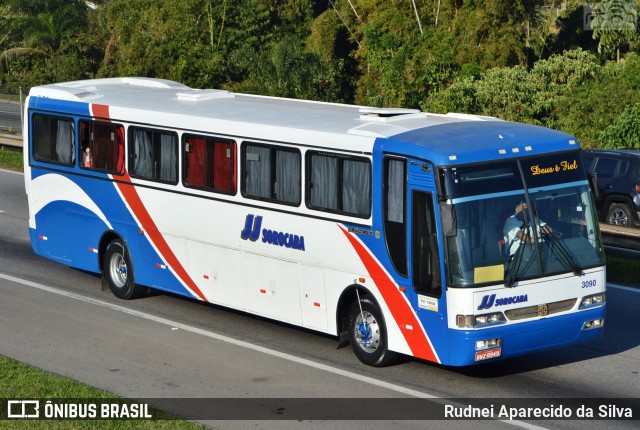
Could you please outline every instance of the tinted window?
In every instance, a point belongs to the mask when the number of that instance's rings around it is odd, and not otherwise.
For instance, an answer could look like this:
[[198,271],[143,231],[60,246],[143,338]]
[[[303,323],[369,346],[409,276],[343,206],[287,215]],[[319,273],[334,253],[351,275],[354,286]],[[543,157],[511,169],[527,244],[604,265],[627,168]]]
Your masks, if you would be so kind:
[[103,123],[91,121],[81,121],[80,125],[82,149],[82,166],[88,168],[101,170],[109,172],[122,174],[124,171],[124,130],[123,126],[109,123]]
[[36,160],[45,161],[62,164],[71,165],[75,162],[75,139],[74,124],[71,119],[55,117],[37,114],[32,116],[32,135],[33,155]]
[[353,157],[327,153],[309,152],[307,156],[307,191],[308,195],[307,206],[313,209],[346,214],[366,218],[370,217],[371,207],[371,168],[369,159],[361,157]]
[[392,159],[387,158],[385,162],[384,195],[384,217],[385,237],[389,254],[395,268],[402,275],[407,276],[407,251],[406,238],[407,238],[406,227],[406,160]]
[[160,130],[146,129],[131,127],[129,130],[129,168],[132,176],[146,179],[172,183],[177,183],[178,171],[178,146],[176,134]]
[[243,187],[243,196],[251,198],[273,201],[291,205],[299,205],[301,198],[301,156],[299,151],[285,147],[248,143],[243,146],[243,164],[244,168]]
[[236,149],[235,142],[204,136],[186,136],[184,147],[184,158],[185,166],[184,181],[186,186],[207,189],[213,191],[236,194],[236,175],[235,171]]
[[595,173],[597,173],[599,177],[603,178],[604,177],[613,177],[619,160],[611,158],[601,157],[597,161],[595,167]]
[[439,267],[439,254],[432,194],[415,190],[412,194],[413,201],[412,217],[413,215],[412,228],[412,282],[414,290],[419,293],[437,296],[441,296],[441,281]]

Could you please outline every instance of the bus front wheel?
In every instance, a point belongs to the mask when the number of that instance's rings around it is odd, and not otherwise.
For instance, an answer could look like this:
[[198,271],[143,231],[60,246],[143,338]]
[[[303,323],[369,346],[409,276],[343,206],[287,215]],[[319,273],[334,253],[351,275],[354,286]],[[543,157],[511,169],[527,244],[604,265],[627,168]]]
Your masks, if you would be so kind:
[[381,367],[391,365],[397,358],[397,353],[388,350],[387,331],[381,311],[371,296],[367,295],[358,300],[355,300],[350,306],[347,319],[347,326],[350,343],[355,354],[360,361],[370,366]]
[[124,242],[120,239],[115,239],[110,242],[105,251],[103,262],[103,271],[110,288],[114,295],[119,298],[127,300],[137,298],[141,296],[144,290],[143,288],[135,284],[134,279],[133,268],[130,255]]

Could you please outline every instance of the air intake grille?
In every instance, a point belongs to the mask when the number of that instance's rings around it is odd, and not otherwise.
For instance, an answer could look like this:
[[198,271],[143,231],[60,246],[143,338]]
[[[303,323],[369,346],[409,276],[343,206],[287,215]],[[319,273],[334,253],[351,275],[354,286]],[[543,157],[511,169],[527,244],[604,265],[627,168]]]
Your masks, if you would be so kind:
[[505,312],[506,315],[509,320],[519,320],[533,318],[540,316],[550,315],[571,310],[575,305],[577,301],[577,297],[573,299],[571,299],[540,305],[530,306],[516,309],[512,309]]

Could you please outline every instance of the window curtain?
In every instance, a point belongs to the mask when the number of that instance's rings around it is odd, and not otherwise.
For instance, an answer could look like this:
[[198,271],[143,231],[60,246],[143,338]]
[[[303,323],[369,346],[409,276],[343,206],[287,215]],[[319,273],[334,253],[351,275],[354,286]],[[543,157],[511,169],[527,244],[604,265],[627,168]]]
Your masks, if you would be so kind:
[[189,149],[187,153],[187,183],[191,185],[204,187],[205,185],[204,165],[205,157],[205,139],[197,138],[189,138],[187,142]]
[[343,198],[343,210],[347,212],[359,215],[366,216],[370,214],[370,201],[371,183],[370,170],[368,164],[364,162],[351,160],[344,160],[343,165],[343,184],[342,188]]
[[124,173],[124,127],[120,126],[117,129],[117,134],[116,138],[117,142],[117,168],[116,172],[120,173]]
[[338,175],[338,158],[316,155],[311,156],[311,177],[310,204],[315,207],[327,209],[338,210],[338,205],[337,181]]
[[91,124],[90,132],[91,138],[91,150],[93,161],[93,167],[100,169],[111,170],[112,168],[113,145],[108,136],[110,134],[108,129],[101,125],[97,124]]
[[135,130],[134,135],[134,146],[135,156],[134,175],[150,178],[153,177],[150,133],[142,130]]
[[280,201],[296,204],[300,202],[300,154],[296,152],[282,151],[278,150],[276,153],[276,198]]
[[177,145],[176,136],[172,135],[162,134],[160,140],[160,179],[165,181],[176,182],[177,180],[177,156],[176,151]]
[[404,197],[404,162],[399,160],[389,160],[388,170],[387,199],[387,220],[392,222],[403,223],[404,221],[404,207],[403,203]]
[[234,177],[233,173],[234,165],[234,148],[233,144],[222,142],[214,142],[214,162],[212,175],[213,179],[213,188],[220,191],[230,192],[234,192]]
[[271,189],[270,148],[248,145],[246,149],[246,193],[251,196],[266,198],[271,198]]
[[72,164],[75,160],[75,152],[74,135],[73,122],[62,120],[57,120],[56,150],[58,161],[67,164]]

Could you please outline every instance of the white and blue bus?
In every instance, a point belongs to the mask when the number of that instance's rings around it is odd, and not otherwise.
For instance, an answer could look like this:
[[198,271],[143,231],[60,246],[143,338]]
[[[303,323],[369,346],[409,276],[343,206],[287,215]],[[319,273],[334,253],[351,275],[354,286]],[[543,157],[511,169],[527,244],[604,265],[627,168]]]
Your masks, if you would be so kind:
[[142,78],[113,78],[52,84],[32,88],[25,107],[25,178],[29,209],[29,233],[36,254],[99,275],[118,298],[129,299],[142,296],[150,288],[178,294],[333,335],[350,342],[358,359],[373,366],[389,365],[400,353],[454,367],[492,361],[597,339],[602,333],[605,314],[605,260],[592,198],[578,143],[567,134],[540,127],[463,114],[429,114],[417,110],[373,108],[239,94],[218,90],[196,90],[172,81]]

